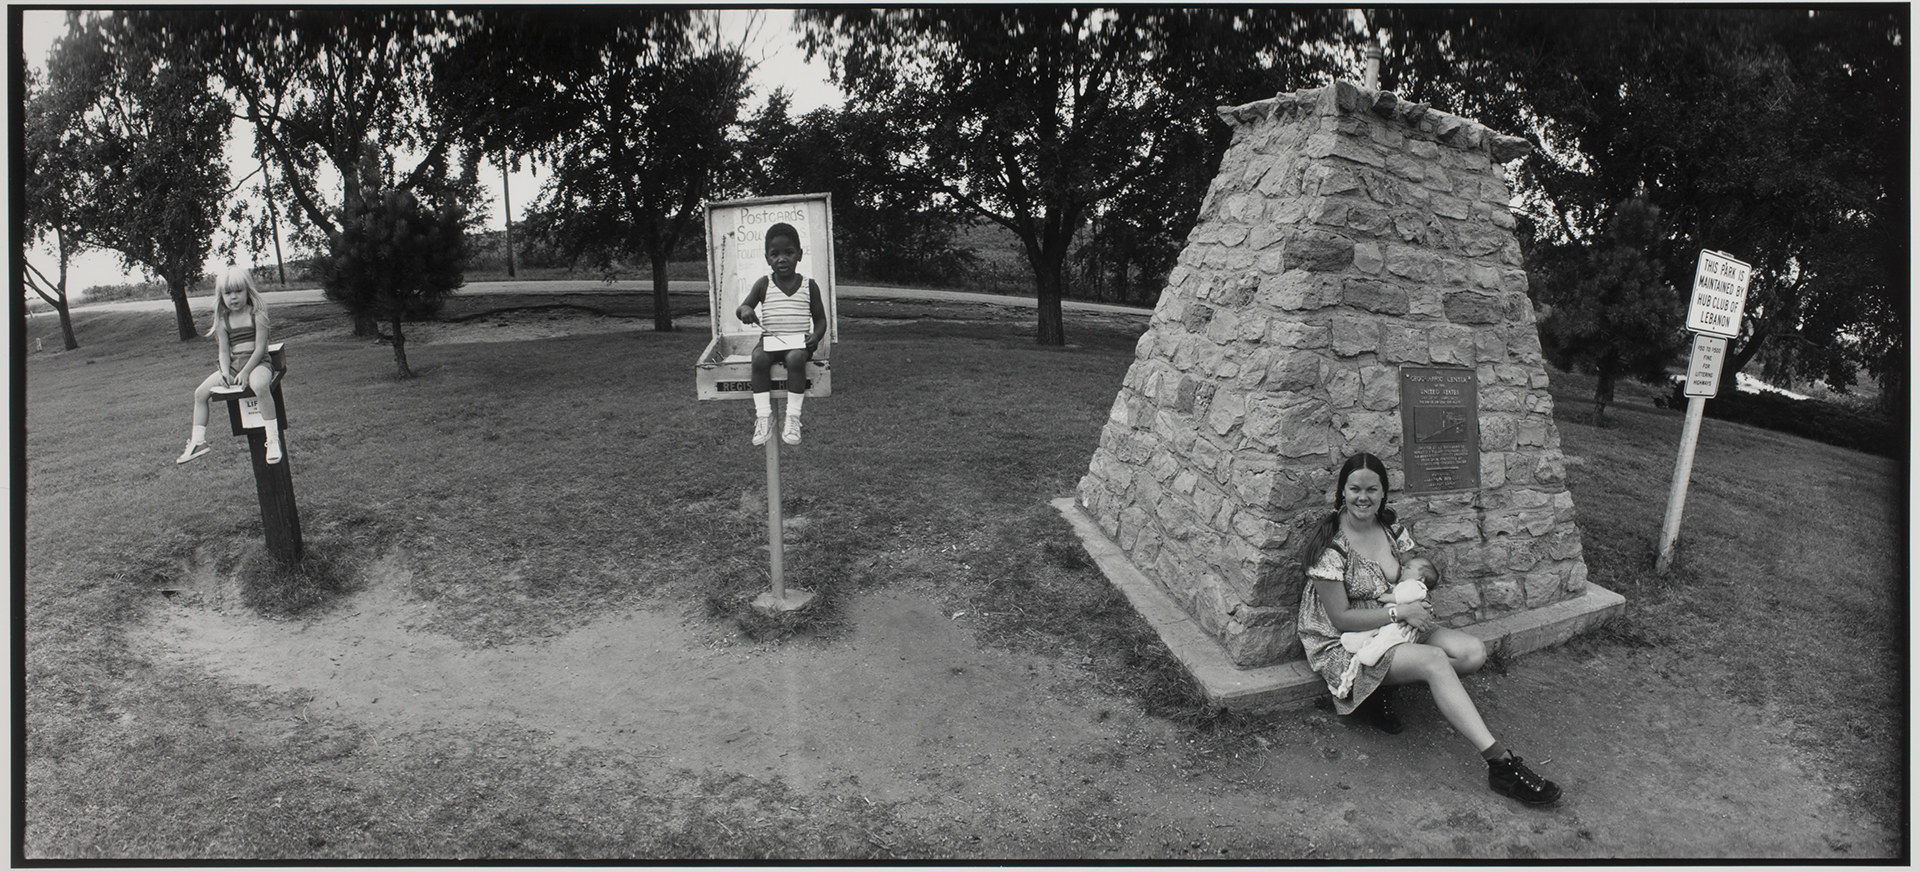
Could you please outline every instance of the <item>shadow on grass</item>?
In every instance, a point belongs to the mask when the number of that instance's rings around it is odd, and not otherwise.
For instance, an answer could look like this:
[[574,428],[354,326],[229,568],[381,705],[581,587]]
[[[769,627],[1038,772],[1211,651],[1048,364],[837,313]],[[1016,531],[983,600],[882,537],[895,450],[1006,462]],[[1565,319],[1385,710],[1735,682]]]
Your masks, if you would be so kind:
[[279,618],[298,617],[321,612],[365,586],[358,568],[361,561],[344,557],[344,543],[328,541],[311,544],[299,560],[286,560],[262,548],[250,550],[243,554],[235,570],[243,603],[262,615]]

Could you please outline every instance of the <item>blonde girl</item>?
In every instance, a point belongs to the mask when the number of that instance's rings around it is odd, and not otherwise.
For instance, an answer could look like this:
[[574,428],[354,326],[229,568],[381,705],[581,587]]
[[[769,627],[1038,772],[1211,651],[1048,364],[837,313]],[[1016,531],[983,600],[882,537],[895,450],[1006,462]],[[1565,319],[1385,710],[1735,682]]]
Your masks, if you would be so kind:
[[270,325],[268,315],[247,267],[231,267],[216,282],[214,320],[207,334],[217,341],[217,368],[195,390],[190,440],[176,462],[185,463],[207,453],[206,430],[213,390],[225,386],[249,386],[258,398],[261,417],[265,420],[265,459],[268,464],[278,463],[283,455],[271,390],[273,373],[267,350],[270,343]]

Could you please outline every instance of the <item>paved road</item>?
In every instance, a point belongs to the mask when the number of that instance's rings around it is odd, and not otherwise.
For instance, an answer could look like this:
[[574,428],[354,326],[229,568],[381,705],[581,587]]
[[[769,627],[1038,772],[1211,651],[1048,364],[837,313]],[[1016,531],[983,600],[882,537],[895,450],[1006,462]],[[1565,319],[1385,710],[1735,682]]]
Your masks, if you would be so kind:
[[[586,279],[580,280],[502,281],[469,283],[460,289],[460,295],[523,293],[574,293],[584,291],[611,291],[652,292],[652,281],[627,281],[607,283]],[[843,297],[975,302],[1005,306],[1033,308],[1038,304],[1034,298],[951,291],[842,284],[836,292]],[[163,298],[77,305],[70,312],[170,311],[171,301]],[[266,291],[261,294],[268,305],[323,302],[323,291],[317,289]],[[1150,315],[1151,309],[1069,300],[1063,302],[1063,309],[1139,315]],[[706,281],[672,281],[669,288],[674,292],[704,293],[709,289]],[[212,293],[189,297],[190,307],[197,311],[211,311],[213,303]]]

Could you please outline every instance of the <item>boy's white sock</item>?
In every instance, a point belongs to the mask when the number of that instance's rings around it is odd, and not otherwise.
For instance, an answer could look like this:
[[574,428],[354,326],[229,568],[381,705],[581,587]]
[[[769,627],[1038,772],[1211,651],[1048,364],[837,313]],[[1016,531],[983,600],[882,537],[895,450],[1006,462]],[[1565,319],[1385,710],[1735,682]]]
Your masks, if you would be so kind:
[[805,398],[805,394],[795,394],[789,393],[787,400],[786,414],[790,416],[801,415],[803,404]]
[[193,425],[191,429],[190,442],[203,443],[206,441],[206,425]]
[[772,398],[770,392],[756,392],[752,395],[757,417],[769,417],[772,412]]

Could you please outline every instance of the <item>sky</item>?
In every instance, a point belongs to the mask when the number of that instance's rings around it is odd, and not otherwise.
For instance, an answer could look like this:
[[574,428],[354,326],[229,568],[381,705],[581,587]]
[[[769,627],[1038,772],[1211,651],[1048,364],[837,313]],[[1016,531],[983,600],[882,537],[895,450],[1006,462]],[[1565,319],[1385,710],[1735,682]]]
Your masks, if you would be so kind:
[[[776,87],[784,87],[791,96],[794,115],[841,103],[841,92],[828,82],[824,62],[808,63],[798,43],[791,9],[722,8],[720,22],[733,39],[743,40],[749,60],[757,62],[754,78],[755,92],[746,109],[750,115]],[[146,278],[140,270],[124,271],[115,254],[92,252],[77,258],[69,267],[69,294],[76,300],[87,287],[137,282]],[[21,35],[25,60],[41,71],[54,42],[65,31],[65,10],[22,10]],[[507,193],[517,217],[533,199],[543,176],[523,163],[521,171],[509,175]],[[230,171],[235,182],[258,166],[249,154],[252,133],[236,123],[229,149]],[[493,201],[484,225],[487,229],[504,229],[500,167],[496,164],[483,168],[482,179]],[[55,275],[55,259],[50,249],[29,254],[29,260],[49,275]],[[262,266],[270,262],[271,254],[264,252]]]

